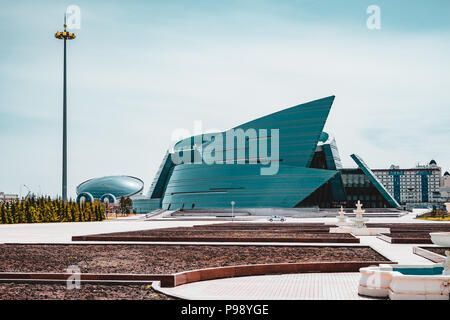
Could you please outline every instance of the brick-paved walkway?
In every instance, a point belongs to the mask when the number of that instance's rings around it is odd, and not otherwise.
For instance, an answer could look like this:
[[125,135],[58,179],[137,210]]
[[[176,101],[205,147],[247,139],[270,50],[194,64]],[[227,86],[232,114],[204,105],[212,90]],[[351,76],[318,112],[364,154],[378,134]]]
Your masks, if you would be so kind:
[[360,245],[367,245],[371,247],[392,261],[398,262],[400,264],[432,264],[432,262],[424,258],[413,253],[413,247],[421,245],[419,244],[391,244],[380,239],[375,236],[360,236]]
[[173,288],[156,288],[167,294],[185,299],[212,300],[311,300],[351,300],[368,299],[358,296],[357,289],[360,275],[357,273],[307,273],[305,274],[271,275],[265,276],[241,277],[197,282],[180,286]]

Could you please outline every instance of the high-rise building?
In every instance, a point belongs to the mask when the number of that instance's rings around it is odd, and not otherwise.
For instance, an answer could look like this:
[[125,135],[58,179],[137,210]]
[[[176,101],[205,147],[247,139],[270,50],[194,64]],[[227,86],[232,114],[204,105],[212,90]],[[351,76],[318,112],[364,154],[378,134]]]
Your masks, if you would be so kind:
[[443,176],[441,180],[441,186],[444,187],[450,187],[450,173],[447,171],[446,171]]
[[441,182],[441,169],[437,164],[435,160],[431,160],[428,165],[421,165],[419,164],[413,168],[403,169],[395,165],[391,165],[389,169],[374,169],[372,170],[383,185],[393,196],[398,202],[403,204],[408,203],[436,203],[441,202],[441,196],[440,192]]
[[19,196],[15,194],[5,194],[4,192],[0,192],[0,202],[9,202],[19,200]]
[[440,191],[442,202],[450,202],[450,173],[447,171],[446,171],[443,176],[441,180],[441,184]]

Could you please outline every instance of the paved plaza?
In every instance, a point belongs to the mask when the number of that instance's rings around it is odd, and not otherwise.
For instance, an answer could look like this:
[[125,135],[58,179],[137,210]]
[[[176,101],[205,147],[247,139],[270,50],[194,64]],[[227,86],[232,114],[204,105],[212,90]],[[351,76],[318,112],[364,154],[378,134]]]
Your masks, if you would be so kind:
[[359,273],[305,273],[303,274],[269,275],[221,279],[196,282],[179,286],[174,288],[161,288],[157,285],[153,287],[168,295],[190,300],[368,300],[357,294],[359,277]]
[[[296,300],[301,299],[340,299],[351,300],[364,298],[357,295],[359,273],[307,273],[305,274],[270,275],[221,279],[191,283],[172,288],[162,288],[161,291],[169,295],[185,299],[241,299],[245,300],[276,299]],[[197,225],[216,223],[225,223],[224,219],[217,220],[211,219],[172,219],[152,221],[146,221],[143,216],[138,216],[98,222],[60,223],[0,225],[0,243],[72,243],[71,236],[105,233],[176,227],[185,227]],[[360,236],[360,244],[292,243],[283,243],[283,245],[302,246],[339,246],[352,245],[370,246],[389,259],[402,264],[431,264],[428,260],[412,253],[412,248],[416,245],[408,244],[390,244],[373,236]],[[379,223],[433,223],[433,221],[414,220],[416,213],[410,213],[400,217],[389,217],[371,218],[370,222]],[[287,222],[309,223],[313,222],[328,223],[334,221],[334,218],[288,218]],[[264,222],[269,223],[266,218],[256,217],[247,221],[252,222]],[[235,244],[251,245],[255,243],[210,243],[216,245]],[[194,242],[184,242],[188,244],[197,244]],[[85,244],[94,242],[78,242]],[[272,243],[262,243],[267,246]],[[438,223],[450,223],[450,222],[434,222]],[[156,282],[154,287],[159,288]],[[152,242],[141,242],[147,244]]]
[[27,224],[0,225],[0,243],[72,243],[71,238],[74,236],[105,233],[120,232],[162,228],[179,227],[186,227],[194,225],[207,224],[213,223],[210,221],[146,221],[139,217],[133,217],[131,218],[120,218],[113,220],[109,220],[98,222],[53,223]]

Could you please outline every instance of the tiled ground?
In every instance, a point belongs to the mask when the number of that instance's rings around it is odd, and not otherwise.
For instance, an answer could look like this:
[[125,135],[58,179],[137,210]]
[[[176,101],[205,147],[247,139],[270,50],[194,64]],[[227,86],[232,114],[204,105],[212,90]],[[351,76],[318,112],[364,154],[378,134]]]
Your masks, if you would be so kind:
[[136,217],[129,218],[120,218],[116,220],[110,220],[98,222],[53,223],[27,224],[0,225],[0,243],[70,243],[72,236],[105,233],[128,231],[133,231],[157,228],[161,228],[185,226],[191,226],[195,224],[209,224],[215,222],[207,221],[145,221]]
[[174,295],[186,299],[211,300],[264,300],[268,299],[281,300],[353,300],[368,299],[359,296],[357,292],[359,277],[359,273],[308,273],[304,274],[275,275],[231,278],[197,282],[180,286],[173,288],[156,288],[169,295]]
[[[71,242],[71,236],[80,235],[141,230],[157,228],[188,226],[199,224],[224,223],[224,221],[215,221],[214,218],[187,220],[166,219],[168,221],[146,221],[137,217],[132,217],[128,218],[120,218],[116,220],[97,222],[59,223],[31,224],[0,225],[0,243],[64,243]],[[410,214],[397,218],[371,218],[370,222],[385,223],[430,223],[430,221],[414,220],[415,214]],[[322,223],[335,221],[335,218],[288,218],[287,222],[296,222],[301,223],[320,222]],[[247,222],[264,222],[268,223],[267,218],[261,217],[253,217]],[[439,224],[444,222],[435,222]]]
[[366,245],[370,246],[374,249],[382,254],[387,258],[400,264],[431,264],[432,262],[424,258],[413,253],[413,247],[421,245],[419,244],[391,244],[385,241],[379,239],[375,236],[364,236],[360,238],[360,245]]

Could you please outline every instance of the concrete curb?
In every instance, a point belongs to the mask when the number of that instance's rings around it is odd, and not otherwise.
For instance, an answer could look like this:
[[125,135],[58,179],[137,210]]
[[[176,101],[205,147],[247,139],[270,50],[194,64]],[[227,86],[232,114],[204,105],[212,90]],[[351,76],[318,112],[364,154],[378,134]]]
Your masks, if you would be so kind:
[[441,263],[445,261],[446,259],[446,257],[438,254],[431,251],[427,250],[427,247],[413,247],[413,253],[417,255],[427,259],[435,263]]
[[[245,265],[219,267],[200,269],[185,271],[173,274],[112,274],[82,273],[78,274],[79,280],[86,283],[93,282],[100,282],[114,284],[134,283],[134,284],[160,281],[162,287],[175,287],[184,284],[200,281],[227,278],[248,276],[302,273],[310,273],[357,272],[360,268],[387,263],[395,264],[397,262],[383,261],[347,261],[345,262],[318,262],[284,263]],[[57,282],[65,282],[77,274],[65,273],[49,273],[27,272],[0,272],[0,282],[18,282],[25,283],[48,282],[52,283]]]
[[329,238],[324,237],[322,238],[276,238],[250,237],[246,238],[232,237],[223,238],[215,237],[203,237],[199,238],[187,237],[169,237],[147,236],[117,236],[95,235],[88,235],[84,236],[73,236],[71,241],[116,241],[121,242],[125,241],[146,242],[186,242],[190,241],[201,242],[267,242],[276,243],[278,242],[283,243],[287,242],[296,243],[309,243],[313,242],[318,243],[358,243],[361,241],[357,238],[342,238],[329,236]]
[[380,234],[376,237],[379,239],[387,242],[393,244],[432,244],[432,243],[431,239],[419,238],[397,238],[390,236],[387,234]]

